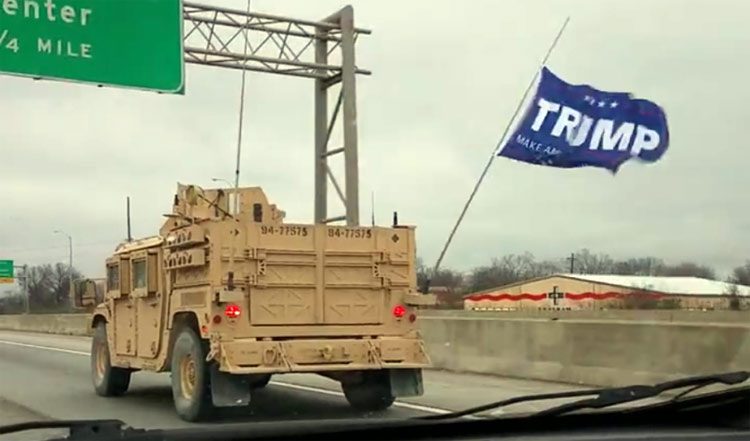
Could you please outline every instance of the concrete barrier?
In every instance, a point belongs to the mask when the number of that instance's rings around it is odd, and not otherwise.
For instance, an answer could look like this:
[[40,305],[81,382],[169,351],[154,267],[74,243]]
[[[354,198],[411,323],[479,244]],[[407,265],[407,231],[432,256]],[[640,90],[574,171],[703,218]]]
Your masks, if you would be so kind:
[[[436,317],[427,315],[419,319],[422,333],[435,368],[456,371],[511,377],[604,386],[657,382],[684,376],[736,370],[750,370],[750,328],[749,324],[681,323],[615,321],[483,318],[469,317]],[[84,314],[49,315],[0,315],[0,329],[89,336],[88,315]]]
[[741,311],[721,310],[709,311],[687,310],[564,310],[557,311],[547,310],[488,311],[442,310],[424,310],[421,315],[427,317],[463,317],[478,318],[537,319],[543,318],[565,320],[592,320],[599,321],[606,320],[648,322],[652,321],[700,323],[739,323],[750,324],[750,310]]
[[86,314],[30,314],[28,315],[0,315],[0,329],[9,330],[39,332],[69,335],[90,335],[91,333],[89,326],[90,315]]
[[684,376],[745,369],[750,370],[750,327],[743,325],[721,324],[682,324],[651,322],[647,323],[629,322],[528,319],[420,317],[422,333],[435,368],[513,377],[605,386],[657,382]]

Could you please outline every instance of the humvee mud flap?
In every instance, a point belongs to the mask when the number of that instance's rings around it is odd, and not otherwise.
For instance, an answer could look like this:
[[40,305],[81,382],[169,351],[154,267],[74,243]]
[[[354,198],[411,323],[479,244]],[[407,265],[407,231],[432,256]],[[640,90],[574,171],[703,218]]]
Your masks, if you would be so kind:
[[421,369],[392,369],[389,373],[391,394],[395,397],[409,397],[420,396],[424,394],[423,382]]
[[[247,376],[230,374],[218,370],[218,365],[212,364],[211,371],[211,389],[213,405],[217,407],[237,407],[249,405],[251,399],[251,385]],[[422,374],[421,369],[392,369],[389,373],[390,390],[393,397],[408,397],[421,396],[424,392]]]
[[213,405],[217,407],[234,407],[245,406],[249,404],[251,398],[250,394],[251,388],[249,377],[245,375],[235,375],[219,371],[218,364],[212,362],[210,370],[210,383]]

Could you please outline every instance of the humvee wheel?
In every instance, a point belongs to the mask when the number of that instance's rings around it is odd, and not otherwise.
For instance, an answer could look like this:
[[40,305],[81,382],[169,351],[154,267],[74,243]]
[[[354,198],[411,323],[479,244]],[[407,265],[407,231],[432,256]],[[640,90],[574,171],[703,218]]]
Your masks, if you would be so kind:
[[345,396],[350,405],[357,410],[366,411],[379,411],[387,409],[394,403],[395,399],[391,393],[389,380],[386,372],[368,372],[364,374],[364,379],[361,383],[347,384],[342,384],[342,388]]
[[271,379],[271,374],[261,374],[259,375],[251,375],[249,381],[252,389],[261,389],[267,386]]
[[100,322],[96,327],[93,335],[91,353],[90,357],[91,363],[91,374],[92,380],[96,393],[101,396],[118,396],[124,394],[127,390],[129,386],[131,375],[131,370],[111,366],[106,327],[106,323]]
[[210,376],[208,363],[205,361],[206,353],[205,345],[195,332],[190,327],[185,327],[179,333],[174,343],[171,362],[171,384],[175,408],[181,419],[188,421],[197,421],[204,420],[211,416],[214,409],[210,389]]

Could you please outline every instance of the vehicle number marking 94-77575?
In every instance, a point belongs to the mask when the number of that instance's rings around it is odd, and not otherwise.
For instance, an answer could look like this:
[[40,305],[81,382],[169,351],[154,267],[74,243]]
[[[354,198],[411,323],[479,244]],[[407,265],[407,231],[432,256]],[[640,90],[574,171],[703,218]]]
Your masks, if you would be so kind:
[[295,236],[299,236],[304,237],[309,235],[308,228],[299,226],[286,225],[278,226],[262,225],[260,229],[262,235],[272,235]]
[[367,239],[372,237],[372,230],[368,229],[360,228],[329,228],[327,232],[329,238],[342,238],[363,239]]

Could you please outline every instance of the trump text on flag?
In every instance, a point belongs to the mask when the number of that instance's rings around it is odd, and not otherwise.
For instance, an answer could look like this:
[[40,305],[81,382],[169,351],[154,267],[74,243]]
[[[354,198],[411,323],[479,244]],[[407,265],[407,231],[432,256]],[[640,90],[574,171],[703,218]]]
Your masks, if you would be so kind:
[[525,162],[556,167],[568,168],[590,166],[606,168],[614,172],[625,162],[632,158],[653,163],[662,156],[668,145],[668,132],[665,115],[662,109],[651,101],[634,98],[628,93],[601,91],[587,85],[569,85],[544,68],[537,92],[515,132],[500,151],[499,155]]

